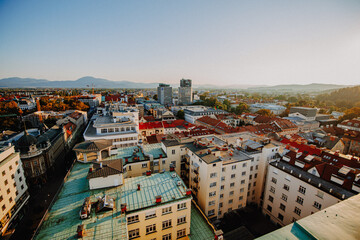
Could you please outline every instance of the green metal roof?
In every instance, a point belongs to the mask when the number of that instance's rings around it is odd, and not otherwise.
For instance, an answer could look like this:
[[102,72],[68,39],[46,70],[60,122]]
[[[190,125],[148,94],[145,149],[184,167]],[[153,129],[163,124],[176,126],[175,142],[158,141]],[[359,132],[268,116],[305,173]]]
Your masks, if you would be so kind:
[[190,240],[213,240],[215,235],[213,230],[207,220],[204,216],[196,206],[196,205],[192,203],[191,212],[191,214],[190,235],[189,236]]
[[[186,186],[177,174],[174,178],[172,172],[168,172],[125,179],[122,186],[104,189],[90,190],[87,178],[88,170],[91,164],[85,164],[76,162],[67,180],[61,190],[54,204],[46,216],[44,221],[37,234],[34,239],[76,239],[77,227],[82,223],[86,232],[83,239],[127,239],[127,226],[125,214],[121,214],[121,203],[127,203],[127,212],[137,211],[146,208],[157,206],[155,202],[155,196],[162,195],[162,204],[170,202],[177,201],[191,197],[186,194]],[[79,216],[79,212],[85,198],[90,197],[91,202],[96,202],[99,196],[103,197],[105,194],[115,199],[115,206],[113,211],[102,212],[95,214],[93,209],[89,219],[81,220]],[[141,190],[137,192],[137,184],[141,184]],[[177,185],[180,180],[180,186]]]

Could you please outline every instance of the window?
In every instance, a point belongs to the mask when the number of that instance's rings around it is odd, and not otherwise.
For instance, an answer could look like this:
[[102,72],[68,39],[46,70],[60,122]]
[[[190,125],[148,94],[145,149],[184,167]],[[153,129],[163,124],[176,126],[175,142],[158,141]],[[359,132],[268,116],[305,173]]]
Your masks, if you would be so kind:
[[9,170],[13,170],[11,169],[13,168],[11,164],[9,167]]
[[221,177],[221,181],[225,181],[225,177],[223,177],[225,176]]
[[215,205],[215,201],[213,201],[215,200],[211,201],[207,204],[210,206],[211,206]]
[[221,185],[221,190],[224,190],[224,185]]
[[182,203],[181,203],[177,205],[177,209],[179,210],[186,209],[186,202]]
[[256,164],[255,169],[258,170],[258,165],[257,166]]
[[294,218],[293,217],[292,222],[296,222],[298,220]]
[[306,188],[302,186],[299,186],[299,192],[303,194],[305,194],[306,190]]
[[223,198],[223,194],[220,194],[220,198]]
[[146,220],[149,219],[156,217],[156,212],[154,209],[153,211],[145,213],[145,218]]
[[101,133],[107,133],[107,129],[101,129]]
[[3,200],[3,196],[1,194],[0,198],[0,202]]
[[135,223],[135,222],[139,222],[139,216],[137,215],[133,216],[131,216],[127,218],[128,224]]
[[217,175],[217,173],[210,173],[210,178],[215,178]]
[[251,166],[250,169],[250,171],[253,171],[253,166]]
[[284,211],[285,211],[286,206],[284,204],[280,203],[280,209]]
[[223,203],[221,203],[223,202],[219,203],[219,208],[223,207]]
[[284,183],[283,189],[286,189],[284,190],[289,191],[289,186],[285,184]]
[[300,216],[301,214],[301,209],[300,209],[297,207],[295,207],[294,211],[296,214]]
[[240,192],[244,192],[244,188],[242,188],[241,187]]
[[245,184],[245,180],[241,180],[241,184]]
[[230,204],[234,203],[233,202],[233,200],[231,199],[227,202]]
[[172,155],[175,155],[175,150],[172,150]]
[[6,173],[4,170],[2,173],[2,175],[3,177]]
[[230,183],[230,187],[234,187],[235,183],[233,182],[234,183]]
[[166,207],[162,209],[162,214],[167,214],[172,212],[171,207]]
[[18,161],[16,161],[15,164],[18,165]]
[[169,234],[166,234],[162,236],[162,240],[171,240],[171,233],[167,233]]
[[17,173],[20,174],[20,169],[19,170],[18,168]]
[[267,210],[270,212],[272,212],[272,207],[269,205],[267,205]]
[[142,168],[147,168],[147,163],[143,163],[142,166]]
[[232,170],[235,170],[236,169],[236,165],[233,165],[232,168]]
[[137,229],[136,229],[129,231],[129,239],[131,239],[136,238],[140,236],[139,232],[139,228]]
[[243,200],[243,196],[241,196],[240,195],[239,200]]
[[242,167],[246,167],[248,165],[245,163],[243,163]]
[[6,186],[8,184],[8,180],[6,180],[4,182]]
[[252,178],[252,175],[249,175],[249,180],[253,179]]
[[234,191],[230,191],[229,196],[230,196],[234,195]]
[[162,222],[162,228],[163,230],[171,227],[172,226],[171,221],[171,219],[167,220]]
[[242,171],[242,176],[245,176],[246,175],[246,171],[244,171],[243,173]]
[[216,196],[216,191],[212,192],[210,192],[209,195],[209,197]]
[[4,204],[2,207],[3,212],[6,208],[6,206]]
[[282,195],[281,199],[285,201],[286,203],[288,196],[284,194],[283,194]]
[[239,209],[242,208],[242,204],[239,204],[238,207]]
[[177,220],[177,224],[179,225],[185,223],[186,223],[186,216],[181,216],[183,217],[179,217]]
[[210,183],[210,187],[215,187],[216,186],[216,182],[212,182],[214,183]]
[[225,172],[225,167],[223,167],[222,170],[222,172]]
[[283,221],[284,218],[282,214],[279,213],[278,215],[278,219],[281,221]]
[[232,173],[231,178],[235,178],[235,174],[233,174]]
[[208,216],[211,216],[215,214],[215,210],[209,210],[208,212]]
[[185,236],[186,234],[186,229],[180,229],[182,230],[178,230],[177,233],[177,238],[181,238]]
[[156,224],[154,224],[146,226],[146,234],[150,234],[151,233],[156,232]]
[[315,201],[313,206],[318,209],[321,210],[322,205],[319,203]]
[[24,189],[24,185],[21,185],[21,189],[23,190]]
[[257,173],[255,173],[254,176],[254,178],[257,178]]
[[228,208],[228,212],[231,212],[232,210],[232,208]]
[[297,200],[295,201],[301,205],[303,205],[303,203],[304,199],[298,196],[297,195]]
[[269,195],[268,201],[269,200],[271,202],[273,202],[274,198],[273,197]]
[[254,188],[256,186],[256,182],[254,182],[253,184]]
[[270,188],[270,192],[275,193],[275,188],[271,186]]
[[275,184],[277,183],[277,179],[273,177],[271,181]]

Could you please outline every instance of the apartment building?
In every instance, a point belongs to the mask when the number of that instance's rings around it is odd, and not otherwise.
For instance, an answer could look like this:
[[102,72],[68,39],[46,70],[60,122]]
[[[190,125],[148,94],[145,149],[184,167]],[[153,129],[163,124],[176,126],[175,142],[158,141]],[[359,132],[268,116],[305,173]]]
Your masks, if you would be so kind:
[[[205,213],[209,219],[214,219],[221,218],[224,213],[246,206],[246,194],[248,191],[248,177],[250,170],[250,163],[252,158],[238,150],[231,148],[222,140],[213,136],[196,139],[193,143],[186,143],[187,152],[182,159],[186,168],[188,168],[188,177],[189,187],[193,189],[194,197],[200,207]],[[182,175],[186,178],[185,174]]]
[[114,147],[118,148],[122,147],[133,146],[137,145],[138,141],[139,127],[139,122],[138,111],[132,110],[121,112],[113,112],[107,113],[106,111],[104,116],[97,116],[97,118],[89,123],[83,135],[85,140],[97,140],[102,139],[111,140]]
[[[186,187],[180,177],[174,171],[129,178],[125,178],[120,186],[89,190],[86,178],[93,173],[90,169],[92,164],[85,164],[76,162],[64,186],[41,226],[34,239],[67,239],[74,236],[96,239],[160,239],[164,240],[177,239],[187,239],[190,234],[196,239],[197,231],[207,232],[202,237],[209,239],[214,239],[214,232],[209,231],[204,219],[199,222],[198,216],[195,216],[191,202],[191,190]],[[83,205],[84,199],[88,197],[93,206],[81,220],[78,213]],[[200,229],[192,226],[192,217],[197,218],[196,225],[207,229]],[[63,212],[68,212],[67,217],[63,218]]]
[[113,161],[120,160],[123,167],[124,177],[132,177],[146,175],[150,173],[157,173],[167,171],[175,171],[179,176],[181,173],[181,155],[183,155],[185,151],[185,147],[175,140],[165,140],[160,143],[149,144],[115,149],[112,149],[112,145],[110,140],[98,140],[94,141],[87,141],[77,144],[74,148],[78,162],[89,163],[93,162],[106,164]]
[[262,210],[266,217],[281,226],[289,224],[335,204],[356,194],[358,192],[351,190],[352,184],[347,183],[348,187],[340,185],[342,179],[346,178],[350,181],[358,180],[356,170],[346,166],[336,166],[325,161],[320,157],[299,152],[290,151],[283,156],[281,160],[271,162],[268,167],[265,190],[264,202]]
[[28,188],[26,181],[22,164],[19,153],[15,152],[14,146],[10,145],[9,146],[0,148],[0,171],[1,175],[0,188],[0,204],[1,208],[0,215],[0,228],[1,234],[5,233],[7,229],[19,219],[23,216],[25,209],[24,207],[27,203],[30,197],[27,190]]
[[249,173],[247,177],[249,178],[248,185],[247,198],[246,200],[247,204],[255,204],[262,207],[263,201],[263,196],[265,187],[266,177],[267,170],[269,162],[275,159],[279,159],[282,146],[272,141],[268,138],[264,137],[260,137],[254,134],[248,133],[237,133],[235,134],[225,135],[220,137],[224,140],[229,144],[233,145],[235,148],[244,153],[252,158],[250,165]]

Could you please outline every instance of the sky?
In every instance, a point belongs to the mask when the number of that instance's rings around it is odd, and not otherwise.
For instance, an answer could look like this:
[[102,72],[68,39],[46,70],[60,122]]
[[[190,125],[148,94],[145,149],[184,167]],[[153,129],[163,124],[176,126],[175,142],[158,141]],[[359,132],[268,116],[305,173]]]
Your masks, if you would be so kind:
[[87,75],[117,81],[124,80],[138,82],[155,82],[178,83],[181,78],[191,78],[194,84],[237,85],[264,85],[320,83],[343,84],[360,84],[360,0],[305,0],[297,1],[263,0],[236,1],[188,0],[175,1],[165,0],[131,0],[127,1],[117,0],[64,0],[60,1],[52,0],[0,0],[0,78],[13,77],[24,77],[54,80],[74,80]]

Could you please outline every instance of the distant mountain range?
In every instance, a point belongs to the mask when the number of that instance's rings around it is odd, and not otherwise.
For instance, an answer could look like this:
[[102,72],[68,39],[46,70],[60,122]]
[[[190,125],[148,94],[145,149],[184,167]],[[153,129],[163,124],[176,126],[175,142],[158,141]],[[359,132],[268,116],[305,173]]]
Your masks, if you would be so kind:
[[[105,79],[88,76],[73,80],[51,81],[44,79],[22,78],[15,77],[0,79],[0,88],[85,88],[94,86],[96,88],[156,88],[159,83],[144,83],[125,81],[112,81]],[[254,85],[233,85],[221,86],[205,84],[206,85],[194,85],[194,88],[209,89],[241,89],[253,92],[265,92],[270,90],[277,92],[316,92],[337,89],[347,87],[346,85],[324,84],[320,84],[314,83],[315,84],[301,85],[295,85],[297,84],[289,85],[266,86]],[[178,87],[178,84],[170,84],[174,87]]]

